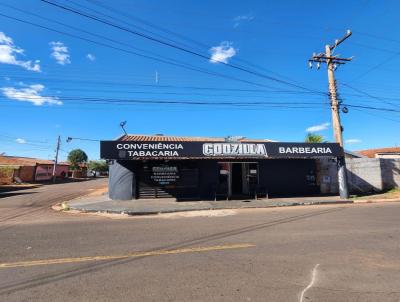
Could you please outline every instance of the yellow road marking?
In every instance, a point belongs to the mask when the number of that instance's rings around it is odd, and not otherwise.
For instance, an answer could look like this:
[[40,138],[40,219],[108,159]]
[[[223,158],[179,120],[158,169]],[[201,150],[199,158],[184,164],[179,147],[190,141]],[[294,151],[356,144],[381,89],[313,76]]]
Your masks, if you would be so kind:
[[43,265],[56,264],[73,263],[90,261],[109,260],[132,258],[148,256],[154,256],[176,254],[189,253],[202,252],[245,248],[256,247],[252,244],[233,244],[231,245],[225,245],[202,247],[186,248],[170,250],[158,250],[146,252],[136,252],[123,255],[95,256],[71,258],[45,259],[41,260],[25,261],[18,262],[0,263],[0,268],[6,268],[25,267]]

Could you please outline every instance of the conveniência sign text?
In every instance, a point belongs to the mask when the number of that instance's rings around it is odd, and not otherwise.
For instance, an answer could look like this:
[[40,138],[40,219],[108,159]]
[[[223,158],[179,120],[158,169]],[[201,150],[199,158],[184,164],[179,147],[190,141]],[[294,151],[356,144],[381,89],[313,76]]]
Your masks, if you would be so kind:
[[183,145],[174,143],[120,143],[116,145],[118,150],[127,150],[129,157],[178,157],[179,155],[178,150],[183,149]]

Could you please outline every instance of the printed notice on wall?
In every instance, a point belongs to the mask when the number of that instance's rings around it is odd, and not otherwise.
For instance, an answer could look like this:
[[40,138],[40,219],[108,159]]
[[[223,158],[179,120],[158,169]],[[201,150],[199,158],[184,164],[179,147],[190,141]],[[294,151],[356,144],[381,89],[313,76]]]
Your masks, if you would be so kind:
[[179,177],[178,169],[177,167],[169,166],[154,166],[156,167],[152,167],[152,175],[150,176],[151,180],[161,185],[168,185],[172,183],[174,183],[179,180],[180,176]]

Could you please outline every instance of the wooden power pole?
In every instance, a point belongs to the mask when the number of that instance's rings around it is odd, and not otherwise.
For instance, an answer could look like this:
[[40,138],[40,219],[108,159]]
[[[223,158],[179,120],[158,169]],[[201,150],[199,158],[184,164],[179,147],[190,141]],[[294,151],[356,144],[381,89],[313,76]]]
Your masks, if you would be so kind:
[[56,171],[58,160],[58,156],[60,147],[61,139],[59,135],[57,141],[56,153],[54,163],[52,176],[53,180],[53,183],[57,182],[56,181]]
[[[337,89],[334,72],[338,66],[352,60],[352,58],[339,58],[338,56],[334,56],[333,53],[337,46],[351,36],[352,32],[348,30],[345,36],[338,40],[337,39],[333,45],[325,45],[325,53],[316,54],[314,53],[309,61],[310,69],[315,62],[318,70],[322,62],[327,65],[329,88],[330,102],[332,114],[332,123],[335,140],[342,148],[344,147],[342,134],[343,130],[340,120],[340,103],[337,96]],[[340,197],[346,200],[349,196],[345,162],[344,156],[338,159],[338,176]]]

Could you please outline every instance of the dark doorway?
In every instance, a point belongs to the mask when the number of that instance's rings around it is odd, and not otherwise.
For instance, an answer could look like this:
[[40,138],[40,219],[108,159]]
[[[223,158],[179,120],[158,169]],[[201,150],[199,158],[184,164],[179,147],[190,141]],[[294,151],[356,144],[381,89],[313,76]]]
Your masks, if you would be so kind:
[[218,184],[215,196],[215,199],[227,199],[229,195],[229,189],[230,167],[229,163],[223,162],[222,163],[218,163]]
[[232,194],[233,196],[238,195],[242,195],[243,193],[243,183],[242,164],[240,163],[232,163],[232,188]]

